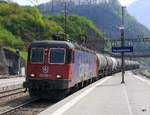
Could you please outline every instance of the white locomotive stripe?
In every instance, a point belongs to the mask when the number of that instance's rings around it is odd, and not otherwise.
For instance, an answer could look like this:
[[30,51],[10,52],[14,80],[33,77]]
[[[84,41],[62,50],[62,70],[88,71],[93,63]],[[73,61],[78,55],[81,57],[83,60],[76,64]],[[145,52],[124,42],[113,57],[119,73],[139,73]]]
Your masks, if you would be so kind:
[[135,77],[137,79],[147,83],[149,86],[150,84],[150,82],[147,80],[137,76],[133,75],[133,77]]
[[112,78],[112,76],[110,77],[105,78],[96,84],[92,87],[88,89],[79,95],[79,96],[68,102],[57,110],[51,114],[49,115],[61,115],[70,108],[74,105],[80,100],[93,90],[99,85],[100,85],[111,78]]
[[129,115],[133,115],[133,114],[129,100],[129,97],[128,97],[126,88],[124,84],[123,85],[123,89],[126,100],[129,112]]

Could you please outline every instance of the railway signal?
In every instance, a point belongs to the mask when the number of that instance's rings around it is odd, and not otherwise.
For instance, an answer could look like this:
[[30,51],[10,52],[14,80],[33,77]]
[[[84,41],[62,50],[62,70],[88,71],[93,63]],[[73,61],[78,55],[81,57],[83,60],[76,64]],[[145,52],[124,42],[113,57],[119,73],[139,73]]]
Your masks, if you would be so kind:
[[17,67],[17,73],[19,76],[20,72],[20,52],[18,48],[16,51],[16,55]]

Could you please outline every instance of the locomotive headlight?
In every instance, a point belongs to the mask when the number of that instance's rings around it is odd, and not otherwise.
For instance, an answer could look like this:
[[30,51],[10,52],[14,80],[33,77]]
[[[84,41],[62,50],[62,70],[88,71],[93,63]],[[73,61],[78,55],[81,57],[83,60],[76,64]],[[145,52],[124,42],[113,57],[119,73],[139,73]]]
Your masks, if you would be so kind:
[[58,74],[56,76],[57,79],[61,79],[63,76]]
[[35,77],[35,74],[30,74],[30,77]]

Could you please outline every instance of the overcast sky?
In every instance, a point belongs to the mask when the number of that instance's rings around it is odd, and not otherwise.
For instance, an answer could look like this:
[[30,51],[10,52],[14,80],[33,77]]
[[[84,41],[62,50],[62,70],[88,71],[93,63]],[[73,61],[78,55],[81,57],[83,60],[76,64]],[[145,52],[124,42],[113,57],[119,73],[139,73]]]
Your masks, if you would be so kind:
[[[31,1],[35,2],[34,3],[34,4],[38,4],[50,1],[51,0],[11,0],[9,1],[13,1],[18,3],[22,5],[32,5],[32,2]],[[137,0],[119,0],[120,2],[123,6],[127,6],[134,2],[135,1]]]
[[119,0],[122,5],[127,6],[136,1],[138,0]]

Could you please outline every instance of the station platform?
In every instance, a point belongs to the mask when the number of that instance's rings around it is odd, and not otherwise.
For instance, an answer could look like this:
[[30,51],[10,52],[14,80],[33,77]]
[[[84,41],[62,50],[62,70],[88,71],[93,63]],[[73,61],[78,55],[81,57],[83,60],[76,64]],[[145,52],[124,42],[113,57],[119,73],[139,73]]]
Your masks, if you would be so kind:
[[4,79],[0,79],[0,93],[3,92],[12,90],[20,88],[23,88],[23,82],[25,81],[25,77],[17,77],[19,78],[14,78]]
[[61,101],[58,102],[39,114],[40,115],[150,115],[150,80],[140,76],[136,75],[135,76],[132,72],[128,71],[125,75],[125,84],[121,84],[121,73],[116,74],[112,76],[109,76],[98,81],[81,90],[80,90],[72,95],[67,97]]

